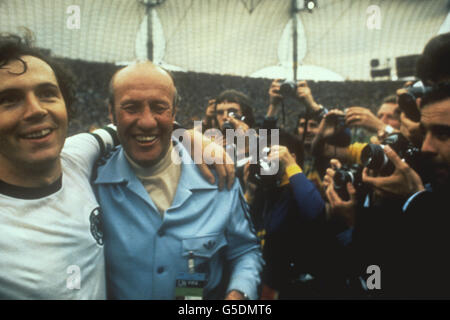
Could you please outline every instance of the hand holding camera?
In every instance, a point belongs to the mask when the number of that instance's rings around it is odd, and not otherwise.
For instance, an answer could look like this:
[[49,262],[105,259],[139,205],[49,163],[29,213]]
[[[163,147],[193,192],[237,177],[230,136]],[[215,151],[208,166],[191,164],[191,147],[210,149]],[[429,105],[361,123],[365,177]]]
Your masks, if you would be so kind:
[[410,167],[406,162],[402,160],[392,148],[387,144],[383,149],[385,154],[394,167],[394,171],[391,175],[387,176],[372,177],[368,175],[368,167],[364,168],[362,175],[363,182],[381,190],[393,194],[401,196],[409,196],[419,191],[425,190],[421,179],[417,172]]
[[296,161],[294,157],[289,151],[287,147],[278,145],[273,145],[275,146],[272,146],[269,154],[267,159],[268,161],[272,161],[278,158],[282,165],[283,170],[284,169],[291,165],[295,165]]
[[345,188],[348,195],[348,199],[343,201],[343,199],[336,190],[335,180],[337,179],[336,174],[339,175],[340,170],[343,170],[340,162],[336,159],[333,159],[330,161],[331,167],[327,169],[326,174],[324,178],[324,185],[326,188],[326,195],[330,205],[328,211],[331,217],[338,218],[342,219],[347,226],[350,227],[354,226],[356,210],[357,199],[356,194],[356,190],[351,181],[347,181],[345,184]]
[[308,107],[313,111],[316,111],[320,109],[320,107],[313,98],[311,90],[308,85],[306,81],[303,80],[298,82],[296,88],[296,94],[299,99],[305,102]]
[[318,134],[322,136],[325,140],[333,136],[340,130],[345,126],[345,114],[343,111],[336,109],[332,109],[326,114],[320,123],[319,128]]
[[230,112],[229,114],[228,112],[228,117],[227,121],[225,121],[223,125],[223,129],[224,131],[227,129],[241,130],[245,133],[247,130],[248,132],[249,126],[244,122],[245,120],[245,116],[240,116],[236,113],[234,112]]
[[364,127],[368,129],[373,131],[378,132],[384,131],[386,125],[374,114],[367,108],[357,106],[353,106],[346,109],[346,124],[350,126],[357,126]]
[[269,89],[269,99],[270,105],[277,106],[281,103],[283,99],[283,95],[280,93],[281,81],[280,79],[277,79],[273,80]]
[[296,83],[290,80],[285,80],[276,79],[272,83],[269,93],[271,99],[271,103],[280,103],[284,98],[289,97],[293,97],[298,99],[304,102],[312,111],[316,111],[320,109],[320,107],[313,98],[311,90],[308,85],[306,81],[303,80]]

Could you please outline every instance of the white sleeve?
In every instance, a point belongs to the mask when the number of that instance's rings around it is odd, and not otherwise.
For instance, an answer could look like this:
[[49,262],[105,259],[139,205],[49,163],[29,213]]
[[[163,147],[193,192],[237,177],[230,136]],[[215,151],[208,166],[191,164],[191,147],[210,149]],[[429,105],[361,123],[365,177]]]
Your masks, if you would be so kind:
[[72,136],[66,139],[64,146],[61,153],[63,159],[71,162],[82,170],[83,173],[89,178],[95,163],[100,157],[108,152],[117,144],[117,140],[111,130],[98,129],[91,133],[83,133]]

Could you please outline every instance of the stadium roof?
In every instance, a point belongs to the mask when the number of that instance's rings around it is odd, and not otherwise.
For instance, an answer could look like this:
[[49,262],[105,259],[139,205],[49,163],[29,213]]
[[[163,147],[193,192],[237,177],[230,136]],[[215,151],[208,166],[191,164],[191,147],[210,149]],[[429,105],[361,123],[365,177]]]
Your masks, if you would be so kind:
[[[17,32],[19,27],[27,27],[34,32],[38,46],[49,49],[57,56],[90,61],[119,63],[125,61],[131,61],[148,56],[146,46],[148,30],[147,21],[151,21],[151,30],[153,42],[153,60],[175,70],[263,77],[292,77],[293,20],[291,0],[135,0],[0,0],[0,32]],[[316,0],[317,7],[311,12],[302,9],[295,14],[297,22],[299,78],[322,80],[370,80],[370,61],[377,58],[382,66],[386,64],[394,70],[395,57],[421,53],[426,42],[436,34],[450,31],[449,0],[422,1],[418,0]],[[151,10],[147,10],[149,3],[155,3]]]

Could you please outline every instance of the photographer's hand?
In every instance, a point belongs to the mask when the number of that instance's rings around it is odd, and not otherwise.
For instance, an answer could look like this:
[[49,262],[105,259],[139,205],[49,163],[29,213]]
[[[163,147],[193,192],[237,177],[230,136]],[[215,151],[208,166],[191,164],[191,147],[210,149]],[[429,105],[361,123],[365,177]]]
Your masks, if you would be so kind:
[[350,126],[357,126],[364,127],[375,132],[384,131],[386,124],[376,117],[369,109],[362,107],[355,106],[353,107],[349,107],[346,112],[346,124]]
[[[201,151],[201,163],[196,163],[203,176],[213,185],[216,181],[207,163],[212,163],[217,173],[219,181],[218,184],[220,191],[226,183],[228,189],[231,189],[235,178],[235,168],[234,163],[222,146],[214,142],[194,129],[190,130],[186,130],[186,134],[183,135],[183,139],[190,141],[191,150],[191,157],[195,161],[194,151]],[[208,154],[203,152],[207,147],[210,151]],[[209,154],[212,158],[207,160],[206,158]]]
[[[346,183],[347,191],[350,197],[349,201],[343,201],[339,196],[334,189],[334,183],[333,178],[335,173],[335,169],[328,168],[325,175],[324,180],[324,186],[326,186],[326,191],[325,193],[330,205],[328,212],[331,218],[339,218],[343,220],[345,224],[349,227],[353,227],[355,222],[356,206],[357,201],[356,198],[356,191],[354,187],[351,183]],[[337,159],[330,160],[330,162],[334,168],[340,168],[340,163]]]
[[330,163],[331,168],[326,169],[326,173],[323,180],[323,186],[326,192],[327,187],[333,182],[333,178],[336,170],[341,168],[341,162],[337,159],[332,159],[331,158]]
[[289,151],[287,147],[278,145],[275,145],[271,147],[270,152],[268,156],[268,160],[270,161],[274,160],[278,158],[281,163],[283,168],[285,168],[285,169],[291,165],[296,165],[295,155],[294,157]]
[[236,119],[232,117],[230,117],[228,121],[234,126],[235,130],[242,130],[243,133],[245,133],[249,130],[249,126],[243,121]]
[[277,108],[281,105],[283,98],[283,97],[280,93],[280,79],[277,79],[273,80],[269,89],[269,106],[267,111],[266,116],[269,117],[275,116],[278,111],[279,108]]
[[406,162],[402,161],[392,148],[385,146],[384,151],[388,158],[395,165],[395,171],[391,176],[385,177],[372,177],[368,175],[367,168],[364,168],[362,175],[363,182],[367,183],[380,190],[393,194],[406,197],[411,195],[419,191],[425,190],[421,178]]
[[312,95],[311,89],[309,87],[306,81],[302,80],[297,83],[297,91],[296,91],[298,99],[299,99],[305,102],[308,107],[314,112],[315,111],[319,111],[321,108],[319,104],[317,104]]
[[335,133],[337,116],[345,116],[344,112],[340,110],[336,109],[333,109],[328,112],[324,117],[321,122],[319,126],[319,130],[317,135],[321,135],[321,138],[328,138],[334,135]]

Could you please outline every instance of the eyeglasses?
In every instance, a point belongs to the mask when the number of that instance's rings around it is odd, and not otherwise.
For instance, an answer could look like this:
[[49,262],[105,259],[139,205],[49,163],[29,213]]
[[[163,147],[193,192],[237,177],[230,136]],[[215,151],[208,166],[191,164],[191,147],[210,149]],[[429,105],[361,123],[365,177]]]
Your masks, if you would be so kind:
[[234,113],[238,113],[239,111],[238,109],[234,108],[228,108],[230,109],[225,109],[217,110],[216,113],[218,115],[223,115],[226,110],[228,114],[229,114],[233,112]]

